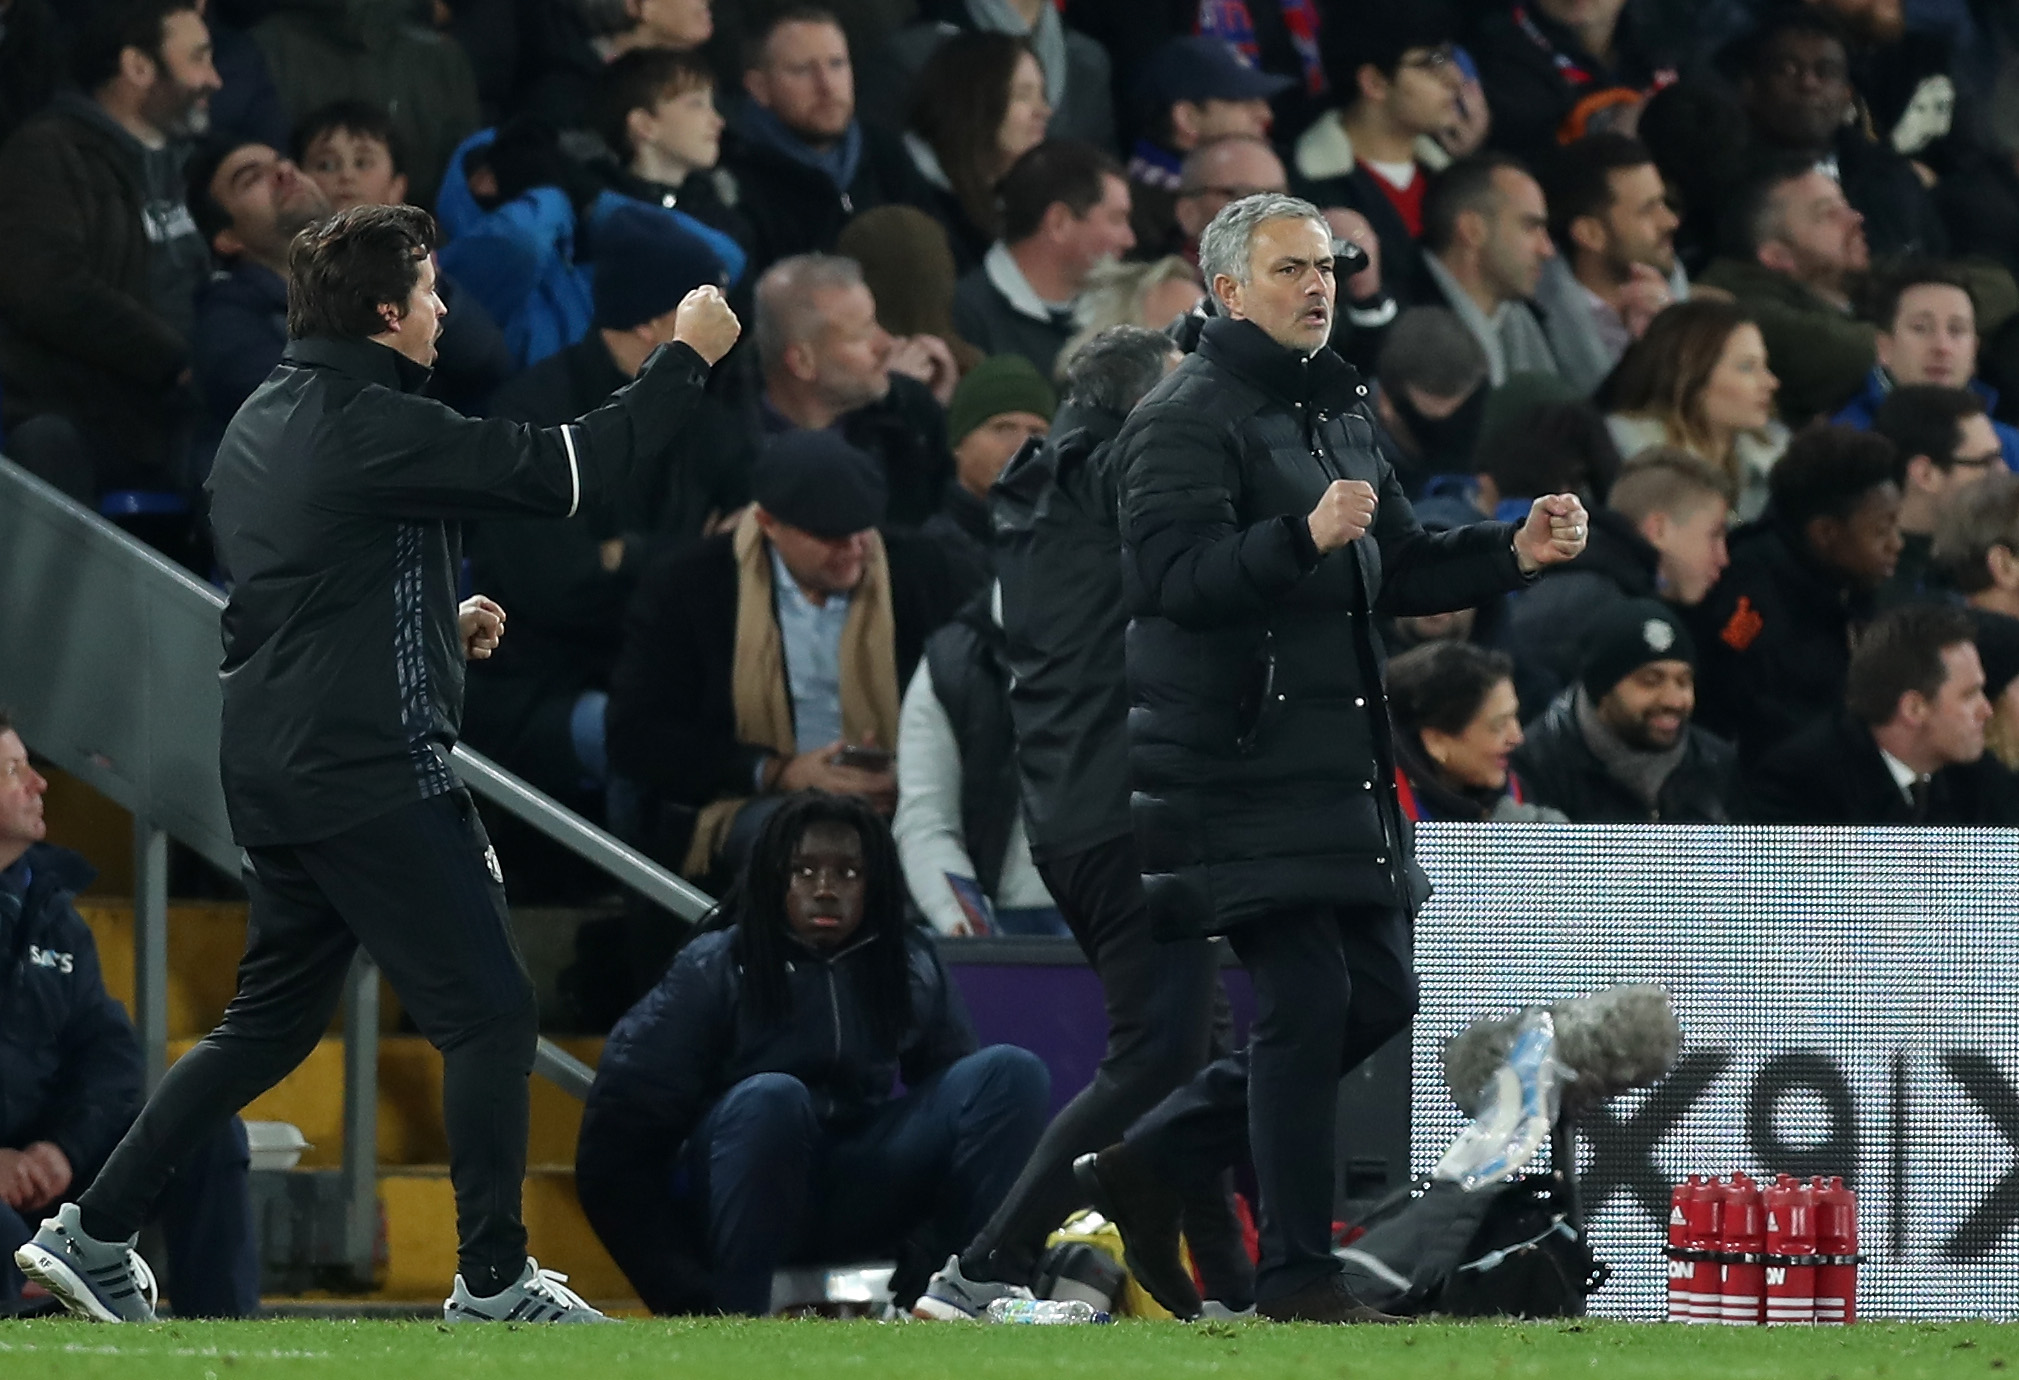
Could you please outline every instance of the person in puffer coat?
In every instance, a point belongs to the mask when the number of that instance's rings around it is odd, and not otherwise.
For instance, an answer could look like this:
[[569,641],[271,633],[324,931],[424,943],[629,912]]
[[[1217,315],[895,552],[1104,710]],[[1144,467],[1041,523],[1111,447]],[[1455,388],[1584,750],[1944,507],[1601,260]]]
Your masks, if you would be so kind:
[[1126,650],[1133,815],[1153,924],[1167,937],[1224,932],[1250,972],[1259,1004],[1245,1081],[1207,1072],[1173,1098],[1197,1097],[1199,1115],[1251,1131],[1262,1206],[1258,1310],[1273,1318],[1342,1319],[1358,1315],[1331,1254],[1334,1101],[1339,1077],[1407,1024],[1416,1009],[1407,916],[1428,890],[1410,858],[1395,793],[1375,613],[1428,614],[1479,605],[1582,550],[1588,517],[1572,495],[1539,498],[1521,526],[1488,522],[1432,534],[1422,528],[1376,443],[1366,383],[1325,344],[1336,312],[1331,233],[1311,204],[1275,193],[1230,203],[1201,237],[1201,263],[1221,316],[1204,324],[1196,352],[1140,404],[1118,438],[1124,571],[1133,609]]

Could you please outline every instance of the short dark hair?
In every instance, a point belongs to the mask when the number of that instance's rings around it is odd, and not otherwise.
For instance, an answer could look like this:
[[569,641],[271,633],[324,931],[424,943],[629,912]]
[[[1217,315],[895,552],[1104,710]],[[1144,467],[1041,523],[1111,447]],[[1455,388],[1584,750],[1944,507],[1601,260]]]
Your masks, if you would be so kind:
[[366,339],[385,331],[378,307],[391,302],[402,312],[421,274],[421,264],[436,248],[439,238],[435,219],[418,207],[365,205],[340,212],[298,234],[289,251],[288,333],[291,340],[317,336]]
[[1167,359],[1179,349],[1165,333],[1133,325],[1117,325],[1098,333],[1066,362],[1064,374],[1066,404],[1125,415],[1165,376]]
[[1063,203],[1075,218],[1083,218],[1105,197],[1107,179],[1125,180],[1125,172],[1114,158],[1088,142],[1070,139],[1048,139],[1022,154],[1004,176],[998,188],[1003,210],[1003,239],[1012,244],[1035,234],[1050,206]]
[[2019,556],[2019,475],[1995,472],[1971,487],[1969,503],[1950,504],[1939,521],[1931,559],[1965,596],[1991,588],[1993,580],[1989,564],[1991,551],[1999,546]]
[[1748,173],[1741,179],[1729,197],[1719,224],[1719,244],[1725,254],[1749,263],[1755,260],[1761,246],[1779,237],[1784,227],[1774,201],[1781,189],[1817,170],[1813,160],[1791,155],[1772,153],[1753,159]]
[[1966,389],[1929,385],[1898,386],[1883,400],[1877,411],[1871,429],[1889,439],[1897,449],[1903,484],[1905,464],[1915,456],[1924,456],[1946,472],[1956,460],[1962,422],[1986,411],[1982,399]]
[[1797,434],[1769,475],[1769,489],[1774,512],[1790,534],[1800,537],[1812,520],[1821,517],[1845,519],[1863,503],[1868,494],[1886,484],[1897,483],[1899,462],[1894,444],[1883,435],[1842,426],[1817,423]]
[[749,71],[763,66],[770,38],[783,26],[794,23],[822,24],[836,28],[846,36],[846,27],[834,11],[819,5],[806,3],[790,3],[772,11],[748,31],[742,45],[741,70]]
[[212,243],[217,234],[231,226],[232,218],[215,196],[211,189],[216,175],[226,158],[239,149],[258,141],[212,137],[204,139],[192,154],[185,168],[186,203],[208,253],[215,253]]
[[1446,0],[1400,0],[1396,3],[1358,6],[1350,16],[1343,15],[1320,26],[1320,57],[1325,76],[1341,105],[1349,106],[1359,99],[1357,75],[1362,66],[1372,66],[1391,79],[1395,76],[1407,51],[1437,47],[1457,40],[1461,26]]
[[394,174],[406,172],[406,153],[403,142],[385,107],[365,100],[341,99],[324,105],[304,116],[295,126],[290,139],[291,157],[298,163],[305,161],[313,142],[332,132],[344,132],[357,138],[372,140],[385,146]]
[[1893,334],[1904,295],[1915,287],[1935,285],[1954,288],[1962,292],[1970,302],[1973,320],[1982,314],[1975,290],[1970,282],[1956,267],[1943,262],[1924,258],[1896,261],[1872,276],[1863,304],[1865,316],[1883,332]]
[[1770,11],[1762,21],[1727,47],[1722,56],[1722,65],[1742,78],[1757,78],[1769,52],[1776,41],[1788,34],[1802,34],[1821,37],[1835,42],[1848,51],[1850,46],[1845,28],[1827,13],[1806,5],[1786,4]]
[[1391,713],[1397,729],[1414,737],[1428,728],[1456,736],[1472,722],[1495,686],[1513,677],[1514,663],[1506,653],[1484,648],[1468,642],[1439,640],[1418,646],[1395,657],[1387,667],[1387,687]]
[[1483,428],[1473,463],[1474,472],[1491,477],[1503,498],[1530,498],[1555,493],[1576,492],[1597,504],[1608,493],[1621,461],[1602,412],[1586,399],[1539,400],[1518,414],[1519,420],[1493,429]]
[[1852,651],[1846,683],[1845,706],[1854,718],[1873,728],[1891,721],[1906,693],[1917,692],[1930,701],[1938,695],[1948,676],[1942,653],[1950,647],[1975,641],[1976,625],[1968,610],[1954,605],[1931,603],[1909,603],[1883,613],[1858,636]]
[[1405,310],[1390,327],[1378,356],[1376,373],[1383,389],[1392,393],[1407,384],[1438,398],[1457,398],[1469,395],[1489,374],[1489,361],[1478,340],[1449,307],[1421,306]]
[[1484,212],[1499,194],[1494,185],[1495,174],[1503,169],[1530,175],[1526,164],[1512,155],[1496,152],[1470,155],[1454,162],[1435,177],[1427,186],[1423,207],[1424,245],[1434,253],[1442,253],[1452,245],[1459,216],[1466,211]]
[[88,92],[97,90],[119,75],[121,54],[129,47],[138,49],[158,62],[169,19],[178,13],[198,11],[198,0],[100,0],[89,9],[89,16],[71,46],[71,71],[79,86]]
[[1551,232],[1562,246],[1570,246],[1569,226],[1576,220],[1587,216],[1603,220],[1616,200],[1611,175],[1616,172],[1655,164],[1653,152],[1639,139],[1614,131],[1599,131],[1556,150],[1537,166],[1547,200]]
[[626,163],[635,153],[627,121],[632,110],[652,110],[660,101],[699,88],[715,86],[714,68],[696,52],[641,47],[624,53],[604,66],[597,92],[597,132],[615,155]]

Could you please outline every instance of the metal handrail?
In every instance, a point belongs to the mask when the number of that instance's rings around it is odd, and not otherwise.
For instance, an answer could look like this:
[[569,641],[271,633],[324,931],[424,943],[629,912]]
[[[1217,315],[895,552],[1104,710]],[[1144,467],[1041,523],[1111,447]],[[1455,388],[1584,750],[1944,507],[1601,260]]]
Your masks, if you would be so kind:
[[[152,1088],[167,1065],[166,839],[172,836],[229,875],[240,872],[243,858],[226,817],[217,761],[222,699],[217,674],[218,620],[226,602],[218,592],[49,485],[0,456],[0,704],[9,704],[22,737],[35,752],[128,810],[134,815],[136,1014]],[[686,919],[699,919],[713,899],[470,748],[458,746],[452,760],[465,785],[651,901]],[[376,1215],[376,1132],[377,972],[361,955],[347,982],[344,1029],[346,1070],[343,1169],[348,1204],[347,1257],[360,1272],[369,1272]],[[589,1066],[543,1037],[534,1070],[579,1098],[594,1077]]]

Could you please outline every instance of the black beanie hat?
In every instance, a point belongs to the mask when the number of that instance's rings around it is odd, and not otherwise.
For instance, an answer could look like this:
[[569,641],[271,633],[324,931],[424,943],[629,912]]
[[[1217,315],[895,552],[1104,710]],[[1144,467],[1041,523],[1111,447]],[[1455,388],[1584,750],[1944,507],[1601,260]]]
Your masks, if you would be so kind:
[[1628,599],[1606,613],[1596,624],[1587,638],[1580,674],[1582,684],[1593,702],[1603,698],[1622,680],[1650,662],[1674,660],[1697,666],[1697,652],[1692,638],[1673,608],[1652,599]]

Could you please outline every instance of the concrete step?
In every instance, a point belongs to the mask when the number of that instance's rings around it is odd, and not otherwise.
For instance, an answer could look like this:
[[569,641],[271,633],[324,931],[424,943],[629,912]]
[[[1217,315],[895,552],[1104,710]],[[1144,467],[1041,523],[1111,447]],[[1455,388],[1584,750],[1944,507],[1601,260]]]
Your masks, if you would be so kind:
[[[446,1165],[412,1165],[380,1175],[379,1188],[387,1228],[388,1265],[381,1287],[372,1296],[382,1301],[433,1300],[438,1306],[456,1272],[455,1204]],[[583,1216],[576,1193],[572,1163],[535,1164],[528,1170],[522,1207],[528,1232],[528,1252],[545,1267],[569,1275],[569,1287],[591,1301],[631,1301],[635,1292],[608,1255]]]

